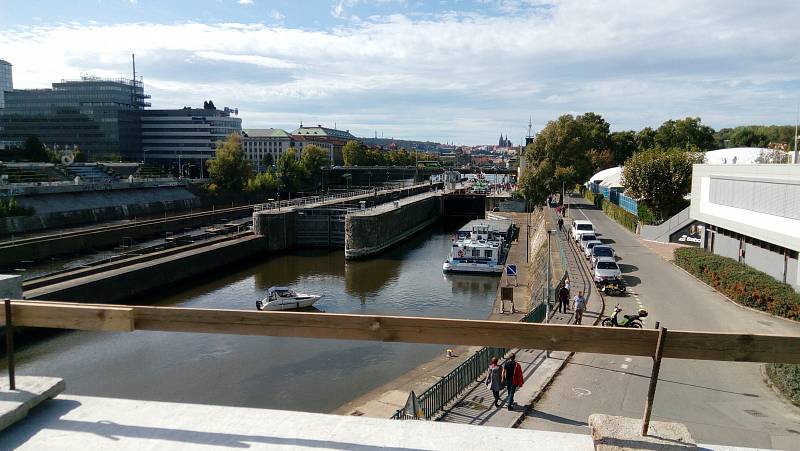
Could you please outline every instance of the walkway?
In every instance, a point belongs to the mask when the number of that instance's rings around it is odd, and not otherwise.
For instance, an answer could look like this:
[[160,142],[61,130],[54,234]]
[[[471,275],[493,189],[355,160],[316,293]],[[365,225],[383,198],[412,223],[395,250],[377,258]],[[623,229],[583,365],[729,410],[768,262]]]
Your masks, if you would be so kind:
[[[522,365],[525,384],[515,395],[515,401],[519,406],[510,412],[504,404],[500,409],[494,406],[494,399],[490,390],[482,381],[477,383],[452,405],[439,420],[444,422],[505,427],[514,427],[522,420],[528,407],[539,397],[558,371],[563,367],[571,353],[565,352],[552,352],[548,359],[544,350],[524,349],[515,349],[517,361]],[[589,309],[584,316],[583,324],[593,324],[602,313],[603,301],[592,291],[592,283],[583,262],[566,234],[557,233],[553,236],[558,239],[565,252],[567,267],[571,280],[573,297],[579,290],[591,293],[588,305]],[[549,322],[559,324],[571,324],[574,320],[572,309],[569,314],[553,313]],[[509,254],[509,262],[524,262],[523,246],[517,246],[516,254],[512,250]],[[525,274],[520,273],[519,280],[527,280],[528,265],[519,263],[518,268],[525,268]],[[547,223],[550,228],[555,224],[555,214],[548,211]],[[551,251],[556,259],[559,253],[556,242]],[[527,240],[522,226],[520,240]],[[506,394],[504,390],[501,394],[501,400],[505,401]],[[506,275],[500,284],[507,284]],[[517,299],[517,287],[515,287],[515,299]],[[493,319],[498,316],[496,309]]]

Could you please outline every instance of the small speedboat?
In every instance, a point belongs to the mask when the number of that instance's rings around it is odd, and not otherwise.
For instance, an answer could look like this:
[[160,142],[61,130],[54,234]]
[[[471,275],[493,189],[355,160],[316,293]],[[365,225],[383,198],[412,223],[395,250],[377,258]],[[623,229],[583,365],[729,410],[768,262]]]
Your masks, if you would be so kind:
[[321,296],[296,292],[286,287],[271,287],[268,291],[268,296],[262,300],[256,301],[256,306],[258,310],[274,311],[281,310],[295,310],[310,307],[321,298]]

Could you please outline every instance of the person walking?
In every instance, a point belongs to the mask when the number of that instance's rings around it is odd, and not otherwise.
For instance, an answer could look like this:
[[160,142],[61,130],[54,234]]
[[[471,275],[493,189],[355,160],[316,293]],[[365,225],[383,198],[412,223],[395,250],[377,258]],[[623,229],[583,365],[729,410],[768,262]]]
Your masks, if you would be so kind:
[[583,314],[585,310],[587,302],[586,298],[583,296],[583,292],[579,291],[578,295],[576,295],[573,301],[575,310],[575,320],[574,324],[579,325],[581,324]]
[[559,231],[563,231],[563,222],[564,224],[563,218],[559,217],[558,221],[558,225]]
[[494,407],[500,407],[500,391],[502,388],[502,368],[498,364],[498,357],[492,357],[485,383],[490,389],[494,397]]
[[521,365],[515,360],[515,353],[511,353],[507,361],[503,365],[502,379],[506,387],[508,395],[507,398],[507,406],[508,410],[514,410],[514,395],[517,389],[523,385],[523,378]]
[[559,299],[559,304],[557,312],[561,313],[567,313],[569,310],[569,289],[563,284],[558,293]]

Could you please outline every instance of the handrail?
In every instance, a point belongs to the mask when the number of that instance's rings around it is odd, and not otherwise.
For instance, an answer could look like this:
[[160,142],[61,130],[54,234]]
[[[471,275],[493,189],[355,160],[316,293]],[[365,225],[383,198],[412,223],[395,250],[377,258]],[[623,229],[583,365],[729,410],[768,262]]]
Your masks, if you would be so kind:
[[309,196],[288,200],[281,200],[258,204],[253,206],[255,212],[269,210],[292,207],[303,207],[309,205],[323,203],[336,200],[356,198],[369,195],[380,195],[395,192],[401,193],[403,191],[416,189],[422,187],[430,186],[430,183],[422,183],[400,188],[382,189],[375,188],[369,189],[351,190],[343,193]]

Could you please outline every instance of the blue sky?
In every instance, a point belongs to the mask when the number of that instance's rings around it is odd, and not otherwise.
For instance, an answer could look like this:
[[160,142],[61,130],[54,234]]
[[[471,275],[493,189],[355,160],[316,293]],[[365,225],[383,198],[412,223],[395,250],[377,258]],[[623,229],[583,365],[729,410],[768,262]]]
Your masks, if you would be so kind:
[[616,130],[656,126],[666,119],[697,115],[714,128],[748,124],[794,123],[800,98],[800,29],[794,22],[800,15],[800,1],[711,1],[462,0],[442,1],[364,0],[305,1],[226,0],[163,1],[140,0],[0,1],[0,57],[13,63],[15,88],[42,88],[57,80],[85,75],[120,76],[130,73],[130,53],[137,53],[137,72],[142,75],[154,108],[200,105],[209,98],[218,106],[238,107],[246,128],[275,126],[292,130],[300,123],[339,126],[360,135],[435,140],[469,144],[494,143],[502,132],[518,143],[531,116],[536,130],[561,114],[594,111],[604,116]]

